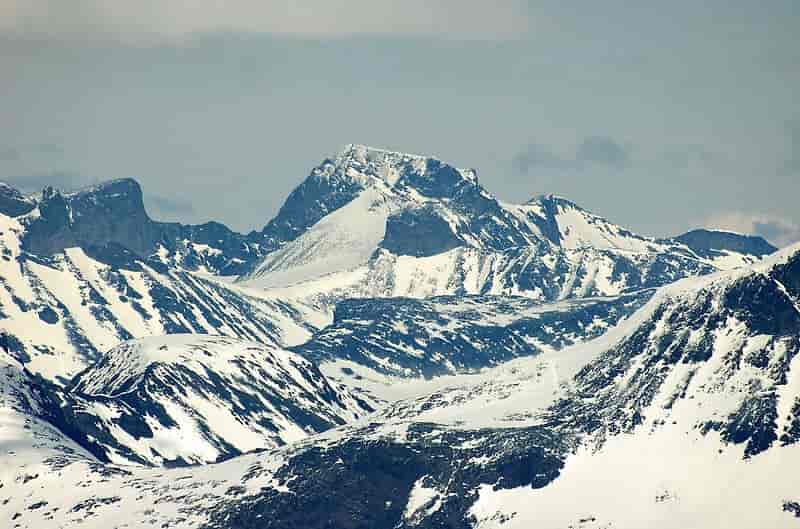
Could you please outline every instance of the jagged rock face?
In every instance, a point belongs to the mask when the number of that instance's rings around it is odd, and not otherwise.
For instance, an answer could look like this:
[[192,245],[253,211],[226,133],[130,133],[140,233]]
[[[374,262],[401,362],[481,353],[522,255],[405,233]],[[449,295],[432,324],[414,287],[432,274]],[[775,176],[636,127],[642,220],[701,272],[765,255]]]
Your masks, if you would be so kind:
[[45,188],[39,206],[40,215],[29,226],[24,241],[25,248],[33,254],[51,255],[70,247],[104,246],[109,243],[116,243],[143,257],[152,253],[161,239],[162,231],[146,216],[141,189],[135,181],[126,179],[114,181],[73,194],[65,195],[52,188]]
[[642,306],[652,292],[642,293],[610,299],[591,299],[553,304],[544,304],[525,298],[481,296],[460,296],[423,299],[353,299],[337,303],[332,324],[316,333],[311,340],[292,349],[317,363],[345,360],[382,374],[401,377],[428,377],[476,371],[523,356],[532,356],[547,350],[558,349],[597,337]]
[[348,527],[405,528],[473,528],[468,512],[478,495],[479,487],[490,485],[499,490],[521,487],[540,489],[558,477],[569,443],[541,428],[468,430],[464,431],[443,429],[429,424],[410,425],[403,440],[375,437],[373,429],[367,427],[350,432],[348,437],[329,446],[311,447],[291,455],[272,480],[279,485],[254,494],[243,494],[234,502],[221,503],[209,513],[208,527],[217,529],[266,527],[275,529]]
[[294,354],[277,348],[225,337],[196,335],[171,335],[124,342],[110,351],[97,363],[75,378],[61,404],[62,421],[76,434],[72,437],[102,460],[123,464],[178,466],[219,461],[250,451],[279,446],[354,420],[373,409],[342,388],[330,383],[314,365]]
[[278,213],[264,228],[261,232],[266,248],[270,251],[277,249],[285,243],[295,239],[325,216],[350,202],[363,188],[362,184],[349,178],[332,160],[325,160],[320,166],[314,169],[309,177],[299,186],[292,191]]
[[761,257],[774,253],[778,249],[762,238],[758,236],[743,235],[735,233],[702,229],[696,229],[675,237],[675,239],[685,244],[700,255],[712,255],[720,252],[729,251]]
[[35,208],[35,201],[24,196],[16,189],[4,183],[0,182],[0,214],[7,215],[11,217],[17,217],[30,212]]
[[191,270],[202,270],[222,275],[234,275],[242,273],[263,255],[259,238],[241,235],[216,222],[197,225],[158,222],[150,219],[145,210],[141,187],[133,179],[120,179],[72,193],[66,194],[52,188],[45,188],[38,204],[39,215],[25,220],[26,230],[23,240],[23,248],[30,253],[42,256],[56,255],[68,248],[80,247],[99,260],[116,267],[134,269],[138,267],[137,261],[150,260]]
[[417,257],[433,256],[453,249],[465,243],[454,234],[450,225],[430,207],[403,210],[387,219],[385,236],[380,246],[396,255],[407,255]]
[[311,172],[308,178],[291,193],[278,213],[261,232],[269,251],[274,251],[286,243],[296,239],[324,217],[347,205],[367,188],[380,184],[402,191],[416,193],[424,197],[442,199],[453,199],[468,193],[477,183],[474,173],[462,171],[434,159],[374,149],[361,145],[351,145],[334,158],[325,160]]
[[[552,416],[586,432],[598,435],[601,441],[620,432],[630,432],[642,424],[660,425],[682,420],[686,427],[704,433],[716,430],[724,442],[743,445],[745,457],[755,456],[775,445],[796,443],[800,416],[800,391],[789,379],[798,376],[796,359],[800,350],[800,298],[796,289],[800,275],[800,253],[796,253],[786,261],[710,280],[698,287],[663,293],[648,320],[626,339],[601,355],[577,374],[575,392],[553,408]],[[595,395],[592,403],[583,398],[589,394]]]

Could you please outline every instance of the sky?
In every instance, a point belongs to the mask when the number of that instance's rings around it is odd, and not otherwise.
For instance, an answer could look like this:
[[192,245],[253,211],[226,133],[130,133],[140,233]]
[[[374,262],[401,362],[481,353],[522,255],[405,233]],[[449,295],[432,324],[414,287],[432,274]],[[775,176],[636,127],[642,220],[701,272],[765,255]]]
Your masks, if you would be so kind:
[[69,189],[113,178],[134,177],[143,185],[147,209],[154,218],[187,222],[221,221],[238,231],[261,229],[313,167],[351,142],[435,156],[455,166],[477,169],[481,184],[505,202],[523,202],[540,193],[562,194],[586,208],[645,235],[670,236],[700,225],[758,234],[781,246],[800,239],[800,45],[800,3],[793,0],[630,2],[423,0],[263,1],[174,0],[3,0],[0,4],[0,179],[32,191],[48,185]]

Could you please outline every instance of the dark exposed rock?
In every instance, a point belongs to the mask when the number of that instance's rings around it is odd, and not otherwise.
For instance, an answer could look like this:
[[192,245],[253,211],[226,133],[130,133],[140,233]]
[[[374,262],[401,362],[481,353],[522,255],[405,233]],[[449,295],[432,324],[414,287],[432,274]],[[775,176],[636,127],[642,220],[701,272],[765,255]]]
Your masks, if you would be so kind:
[[263,229],[259,234],[268,252],[278,248],[284,243],[295,239],[325,216],[350,202],[363,190],[363,185],[334,168],[334,161],[326,160],[303,183],[292,191],[276,215]]
[[[349,299],[336,304],[333,324],[319,331],[307,342],[292,349],[315,362],[347,360],[383,373],[399,376],[436,376],[456,372],[468,372],[499,364],[517,357],[537,355],[542,350],[531,343],[539,343],[541,347],[561,348],[602,334],[605,330],[640,307],[652,293],[646,291],[614,299],[577,301],[568,306],[538,311],[540,303],[526,298],[483,296],[444,296],[422,300],[403,298],[371,299]],[[502,324],[484,317],[488,311],[506,320]]]
[[728,232],[703,229],[695,229],[674,238],[683,243],[700,255],[709,255],[714,252],[729,251],[748,254],[760,257],[774,252],[778,249],[772,245],[760,236],[746,235]]
[[415,209],[404,210],[387,218],[385,237],[381,244],[382,247],[397,255],[409,255],[417,257],[431,256],[459,247],[463,243],[453,232],[449,224],[431,208],[419,208]]
[[800,502],[794,501],[784,501],[782,508],[783,511],[791,514],[796,518],[800,518]]
[[34,209],[36,205],[34,201],[26,197],[18,190],[4,183],[0,182],[0,213],[8,216],[15,217],[28,213]]
[[57,312],[50,307],[44,307],[38,311],[38,317],[43,321],[49,324],[56,324],[59,320],[59,316]]
[[[520,487],[542,488],[558,477],[571,442],[539,428],[454,431],[427,424],[410,425],[406,442],[368,438],[369,427],[328,448],[313,447],[298,450],[282,467],[274,479],[290,488],[288,492],[267,488],[255,494],[237,496],[236,501],[222,503],[213,510],[206,529],[289,528],[302,527],[307,529],[408,527],[466,529],[473,526],[467,511],[478,498],[477,491],[480,485],[492,485],[496,490]],[[425,515],[404,512],[414,485],[420,480],[427,488],[436,490],[438,506]],[[473,464],[475,458],[488,458],[487,463]],[[468,449],[457,448],[465,445],[475,445]]]
[[[159,257],[188,269],[206,268],[223,275],[240,274],[262,255],[259,236],[250,237],[233,232],[220,223],[212,222],[200,225],[186,225],[153,221],[145,211],[141,187],[134,179],[122,179],[108,182],[70,194],[64,194],[50,187],[44,190],[39,204],[40,216],[30,220],[23,241],[23,247],[30,253],[44,256],[56,254],[69,247],[81,247],[92,257],[115,267],[138,270],[140,260],[148,258],[161,246],[167,255]],[[210,252],[203,251],[206,246],[211,248]]]

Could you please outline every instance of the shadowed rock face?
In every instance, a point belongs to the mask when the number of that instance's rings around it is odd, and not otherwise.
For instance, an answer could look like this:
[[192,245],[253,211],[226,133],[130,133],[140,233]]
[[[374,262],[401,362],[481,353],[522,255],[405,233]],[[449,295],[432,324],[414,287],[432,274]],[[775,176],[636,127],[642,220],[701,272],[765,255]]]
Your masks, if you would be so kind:
[[[525,486],[535,489],[542,488],[558,477],[571,441],[567,437],[552,435],[543,428],[491,429],[462,431],[443,429],[431,424],[416,424],[409,427],[406,440],[370,439],[371,425],[331,447],[303,449],[292,455],[275,477],[276,481],[289,485],[287,493],[266,486],[259,493],[234,496],[236,500],[221,502],[212,509],[206,529],[253,528],[405,528],[409,527],[467,529],[474,526],[468,512],[478,496],[479,486],[488,484],[499,490]],[[411,514],[406,507],[413,489],[421,485],[436,490],[437,495]],[[472,462],[491,453],[491,463],[477,465]],[[455,448],[464,445],[476,447],[468,449]]]
[[696,229],[679,236],[675,239],[685,244],[700,255],[704,255],[716,251],[730,251],[750,254],[760,257],[774,252],[778,249],[759,236],[742,235],[734,233],[701,229]]
[[39,205],[40,215],[30,225],[23,244],[32,253],[50,255],[74,246],[104,246],[110,243],[116,243],[144,257],[156,249],[156,245],[169,230],[150,220],[145,211],[141,188],[133,179],[114,181],[70,195],[65,195],[51,187],[45,188]]
[[0,213],[13,217],[23,215],[34,209],[35,205],[34,201],[25,197],[17,190],[5,184],[0,182]]
[[[259,234],[263,239],[265,244],[269,251],[275,250],[288,241],[294,240],[328,214],[347,204],[363,190],[363,185],[340,173],[335,173],[323,176],[313,173],[303,183],[292,191],[278,213],[264,228]],[[321,170],[334,163],[327,159],[317,170]]]
[[431,208],[419,208],[410,210],[404,210],[388,218],[386,226],[386,234],[381,246],[397,255],[409,255],[417,257],[431,256],[459,247],[463,243],[453,232],[449,224]]
[[[52,255],[71,247],[81,247],[97,259],[113,266],[132,266],[136,259],[148,258],[161,247],[167,250],[169,260],[178,261],[184,268],[193,269],[204,267],[222,275],[237,274],[262,255],[259,243],[260,237],[241,235],[216,222],[199,225],[187,225],[154,221],[146,214],[141,186],[133,178],[112,181],[71,194],[64,194],[52,187],[44,188],[39,206],[40,216],[30,220],[22,245],[28,252],[39,255]],[[205,247],[211,248],[211,252],[202,252]]]

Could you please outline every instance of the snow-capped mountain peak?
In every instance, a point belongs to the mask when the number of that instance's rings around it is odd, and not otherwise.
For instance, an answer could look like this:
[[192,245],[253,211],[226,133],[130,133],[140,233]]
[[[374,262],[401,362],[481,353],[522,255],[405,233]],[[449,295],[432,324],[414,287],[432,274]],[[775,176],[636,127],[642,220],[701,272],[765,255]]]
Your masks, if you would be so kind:
[[289,197],[274,220],[263,231],[270,251],[241,281],[259,287],[291,287],[310,296],[423,296],[462,293],[518,294],[540,299],[608,295],[665,284],[679,278],[752,263],[762,255],[751,255],[751,245],[720,251],[699,251],[676,239],[657,239],[639,235],[556,195],[542,195],[522,204],[501,203],[479,184],[475,171],[456,168],[433,157],[408,154],[352,144],[335,157],[324,161]]
[[473,170],[454,168],[435,157],[400,152],[358,144],[350,144],[332,159],[327,159],[319,166],[312,171],[312,177],[321,178],[329,178],[335,175],[346,178],[359,185],[366,187],[382,183],[395,188],[410,188],[425,196],[446,196],[461,184],[465,183],[477,185],[477,173]]

